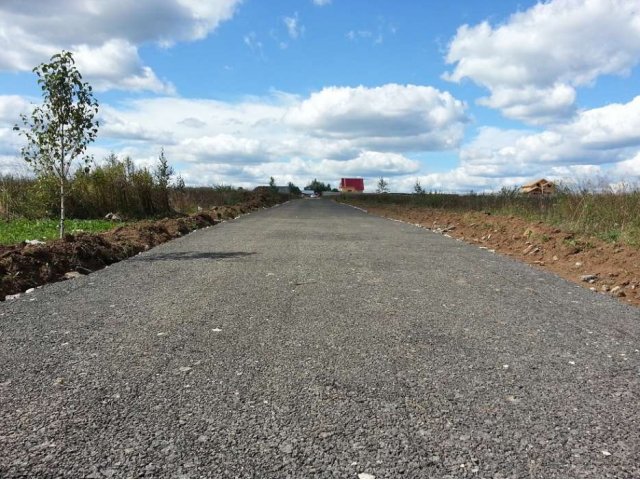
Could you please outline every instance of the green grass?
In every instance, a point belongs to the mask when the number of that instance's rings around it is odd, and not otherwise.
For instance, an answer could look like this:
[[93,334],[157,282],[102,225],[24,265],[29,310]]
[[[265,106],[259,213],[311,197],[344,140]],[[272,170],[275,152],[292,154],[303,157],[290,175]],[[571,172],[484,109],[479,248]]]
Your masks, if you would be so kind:
[[[0,244],[7,245],[16,244],[26,240],[39,240],[44,241],[58,239],[58,221],[49,219],[39,220],[16,219],[8,221],[0,221]],[[67,220],[65,223],[66,232],[71,233],[76,233],[79,231],[94,233],[109,230],[125,223],[117,223],[106,220]]]

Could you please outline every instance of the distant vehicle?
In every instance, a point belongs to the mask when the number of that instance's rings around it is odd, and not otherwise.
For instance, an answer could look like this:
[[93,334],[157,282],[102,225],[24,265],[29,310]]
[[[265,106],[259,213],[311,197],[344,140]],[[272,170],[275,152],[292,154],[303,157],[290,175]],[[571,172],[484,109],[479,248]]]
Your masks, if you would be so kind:
[[314,193],[310,195],[309,198],[318,198],[319,196],[315,193]]

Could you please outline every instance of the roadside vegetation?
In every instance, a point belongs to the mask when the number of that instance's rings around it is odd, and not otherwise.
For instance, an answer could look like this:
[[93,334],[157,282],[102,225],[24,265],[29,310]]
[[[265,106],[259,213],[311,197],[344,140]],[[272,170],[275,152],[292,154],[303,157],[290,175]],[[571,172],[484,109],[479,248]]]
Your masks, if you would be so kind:
[[153,219],[193,214],[215,206],[237,205],[255,199],[256,193],[225,186],[209,188],[189,188],[174,170],[161,148],[156,165],[151,168],[137,166],[130,157],[120,158],[113,153],[99,163],[86,154],[87,146],[97,138],[99,125],[97,120],[98,104],[88,83],[84,82],[71,53],[64,51],[52,56],[48,63],[43,63],[33,69],[42,92],[42,103],[34,106],[29,114],[23,114],[14,128],[26,141],[20,153],[32,172],[30,176],[0,175],[0,244],[10,244],[28,240],[48,240],[55,237],[55,219],[57,219],[57,236],[62,239],[66,232],[99,232],[118,226],[122,220]]
[[578,187],[565,186],[561,186],[554,195],[541,197],[523,195],[516,189],[505,189],[495,194],[450,194],[421,192],[412,194],[376,194],[342,195],[340,200],[350,203],[356,203],[361,206],[381,206],[390,205],[434,209],[462,213],[466,211],[480,211],[495,215],[516,216],[532,222],[540,221],[572,233],[595,237],[610,242],[618,242],[640,248],[640,188],[636,186],[624,186],[616,189],[606,186],[589,185]]
[[[52,219],[31,220],[27,219],[16,219],[10,222],[2,222],[0,230],[0,245],[10,245],[19,243],[26,240],[46,241],[58,238],[59,234],[59,221]],[[74,234],[82,232],[91,233],[97,233],[115,228],[127,224],[124,222],[113,222],[109,220],[81,220],[73,219],[66,222],[66,228],[69,233]]]
[[49,63],[43,63],[33,69],[38,78],[37,82],[42,91],[42,103],[33,107],[31,114],[21,114],[21,126],[17,124],[13,127],[27,140],[21,151],[24,160],[30,164],[36,175],[57,181],[59,196],[59,237],[63,238],[65,231],[65,201],[69,177],[74,160],[81,159],[87,165],[91,158],[85,154],[88,145],[95,140],[98,130],[98,121],[94,119],[98,113],[98,103],[93,95],[91,86],[82,80],[82,76],[75,66],[75,62],[70,52],[63,51],[52,56]]
[[[83,167],[77,169],[67,182],[66,207],[68,217],[79,219],[102,218],[109,213],[117,213],[120,217],[130,219],[153,218],[169,215],[173,213],[194,213],[200,208],[237,204],[248,199],[252,195],[250,191],[228,186],[202,187],[185,187],[179,176],[174,182],[159,175],[157,171],[167,168],[160,163],[155,169],[138,167],[130,157],[120,158],[112,153],[99,164],[93,163],[88,173]],[[0,218],[6,220],[18,218],[34,219],[55,218],[59,212],[57,179],[46,175],[32,177],[0,176]]]
[[[237,205],[255,198],[255,192],[229,186],[201,187],[185,187],[179,175],[174,182],[166,173],[171,171],[166,159],[162,153],[155,169],[137,166],[130,157],[120,158],[112,153],[98,165],[93,163],[87,172],[83,166],[78,168],[66,184],[65,203],[67,232],[101,232],[135,220],[185,216],[215,207]],[[57,237],[59,230],[59,180],[52,176],[41,175],[37,177],[0,176],[0,244],[12,244],[27,240],[49,240]],[[104,219],[109,214],[115,214],[114,220]],[[282,195],[275,195],[281,200]]]

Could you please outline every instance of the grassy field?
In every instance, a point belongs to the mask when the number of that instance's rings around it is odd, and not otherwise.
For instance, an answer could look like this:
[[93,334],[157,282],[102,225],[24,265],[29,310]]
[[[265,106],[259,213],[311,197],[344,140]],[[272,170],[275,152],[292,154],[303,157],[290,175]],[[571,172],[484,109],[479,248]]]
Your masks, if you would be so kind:
[[[0,221],[0,244],[5,245],[16,244],[26,240],[39,240],[44,241],[58,238],[58,221],[49,219],[39,220],[16,219],[8,221]],[[68,220],[65,222],[66,232],[72,233],[81,231],[94,233],[109,230],[125,223],[117,223],[106,220]]]
[[472,194],[464,195],[431,193],[427,194],[364,194],[356,196],[342,196],[343,201],[351,201],[365,207],[369,205],[395,205],[409,208],[414,207],[458,211],[482,211],[498,215],[511,215],[526,219],[532,222],[540,221],[560,228],[564,230],[595,237],[609,242],[622,243],[640,248],[640,189],[634,188],[623,191],[611,191],[565,190],[555,195],[543,198],[519,195],[515,190],[492,194],[478,195]]

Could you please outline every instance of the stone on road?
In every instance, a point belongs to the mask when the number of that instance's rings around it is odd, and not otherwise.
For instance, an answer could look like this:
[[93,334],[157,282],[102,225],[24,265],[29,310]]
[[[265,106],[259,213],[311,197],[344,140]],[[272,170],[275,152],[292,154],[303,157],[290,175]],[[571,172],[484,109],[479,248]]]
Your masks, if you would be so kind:
[[369,216],[358,210],[323,200],[300,200],[201,230],[95,273],[48,286],[0,305],[0,476],[73,477],[458,477],[640,477],[640,311],[531,267],[413,226]]

